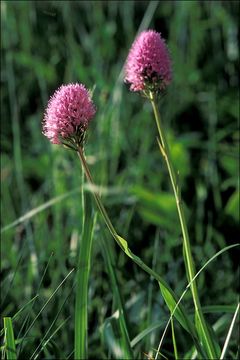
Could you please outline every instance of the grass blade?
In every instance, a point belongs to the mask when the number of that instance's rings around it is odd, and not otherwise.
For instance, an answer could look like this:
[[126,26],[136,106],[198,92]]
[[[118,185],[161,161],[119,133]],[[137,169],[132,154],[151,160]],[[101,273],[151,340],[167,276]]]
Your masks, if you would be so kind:
[[225,341],[224,346],[222,350],[221,357],[220,355],[220,360],[224,359],[228,346],[233,329],[235,323],[237,318],[238,310],[239,312],[240,303],[238,303],[237,307],[232,320],[227,336]]
[[171,322],[172,338],[173,342],[174,354],[175,360],[179,359],[178,358],[178,354],[176,340],[175,335],[174,324],[174,320],[175,319],[171,318]]
[[210,305],[208,306],[204,306],[202,309],[204,313],[212,313],[210,314],[219,313],[234,313],[235,311],[235,306],[229,305]]
[[[104,323],[102,327],[102,333],[104,340],[113,356],[113,358],[120,359],[126,359],[125,355],[124,344],[124,339],[120,330],[119,312],[118,310],[113,316],[107,319]],[[133,359],[133,356],[132,358],[128,357],[128,359]]]
[[[27,326],[28,326],[30,319],[30,315],[31,311],[33,308],[35,304],[35,302],[38,296],[35,296],[33,300],[32,302],[31,300],[31,305],[27,315],[25,319],[22,323],[22,325],[18,334],[17,338],[18,340],[21,336],[23,329]],[[53,255],[53,252],[51,253],[45,268],[40,280],[40,281],[37,288],[37,295],[39,292],[46,274],[49,266],[54,254]],[[21,342],[18,350],[19,352],[20,353],[21,353],[21,349],[23,342]],[[23,338],[24,340],[24,335]]]
[[34,325],[41,314],[47,306],[54,296],[63,285],[69,277],[73,272],[75,269],[73,268],[65,277],[62,281],[57,287],[45,303],[40,310],[33,321],[32,322],[26,331],[22,339],[22,343],[23,342],[27,335]]
[[86,194],[85,200],[84,211],[84,220],[83,233],[79,250],[79,257],[77,275],[76,295],[75,312],[75,358],[80,359],[86,359],[88,351],[87,350],[87,334],[88,324],[87,315],[88,311],[87,307],[88,301],[88,282],[90,269],[90,265],[92,242],[95,219],[92,210],[90,194]]
[[[152,276],[148,287],[148,304],[147,306],[148,310],[146,324],[147,328],[152,322],[153,298],[153,288],[154,280]],[[157,230],[155,235],[154,246],[152,262],[152,269],[155,270],[157,261],[157,257],[159,253],[159,230]],[[148,349],[152,348],[151,347],[151,343],[153,343],[153,339],[151,339],[148,336],[145,342],[145,348]],[[149,350],[148,350],[148,354],[152,355],[152,352],[149,352]]]
[[39,294],[37,294],[31,299],[18,311],[17,312],[12,318],[13,322],[30,304],[32,304],[39,296]]
[[9,292],[13,285],[14,280],[20,265],[23,257],[23,255],[21,254],[18,261],[12,277],[10,281],[9,280],[9,285],[7,291],[6,289],[4,297],[1,298],[1,307],[2,307],[9,293]]
[[13,360],[17,359],[16,355],[16,351],[14,335],[12,324],[12,320],[11,317],[4,317],[4,321],[5,339],[5,348],[7,359],[8,360]]
[[1,233],[3,233],[8,230],[28,220],[40,212],[63,200],[72,195],[74,195],[79,192],[80,192],[80,188],[79,187],[77,188],[72,190],[64,194],[53,198],[37,207],[34,208],[27,212],[22,216],[17,219],[13,222],[5,226],[1,229]]
[[[218,359],[220,355],[221,350],[215,332],[214,332],[212,327],[206,322],[206,325],[208,329],[209,336],[211,337],[212,345],[217,356],[216,358]],[[199,336],[204,348],[207,348],[208,344],[207,344],[203,330],[201,324],[199,320],[199,318],[195,313],[195,318],[196,328]]]
[[110,244],[102,239],[101,243],[102,245],[102,252],[105,259],[109,276],[111,281],[113,292],[113,296],[118,308],[119,320],[119,329],[121,334],[122,342],[123,355],[124,359],[132,359],[134,358],[132,349],[130,341],[128,329],[126,321],[126,314],[120,291],[118,284],[115,269],[115,265],[114,258]]
[[[165,301],[168,301],[167,304],[170,309],[174,307],[178,310],[175,315],[176,317],[189,333],[191,335],[195,345],[200,353],[204,353],[203,352],[200,345],[198,342],[196,334],[196,330],[189,317],[187,313],[183,308],[182,304],[178,307],[176,306],[177,302],[177,297],[173,291],[164,280],[161,276],[160,276],[143,262],[140,258],[132,253],[128,246],[128,243],[125,239],[118,235],[110,219],[102,202],[100,195],[97,193],[93,193],[96,203],[105,223],[114,239],[127,256],[130,258],[140,267],[156,280],[157,280],[160,286],[162,291],[164,291],[165,297],[164,296]],[[80,160],[86,176],[89,183],[94,185],[94,184],[83,150],[80,146],[78,150],[78,155]]]
[[[179,301],[177,301],[177,297],[173,291],[168,285],[163,278],[150,268],[137,256],[132,253],[128,246],[127,241],[120,236],[116,235],[120,246],[127,255],[137,264],[150,275],[156,280],[158,281],[162,294],[167,305],[171,312],[175,308],[174,315],[176,318],[189,334],[196,340],[196,333],[195,328],[190,320],[188,315],[186,311],[183,306],[178,307],[177,305]],[[197,344],[195,344],[199,349],[201,351]]]
[[65,325],[70,318],[70,316],[66,318],[56,329],[47,340],[44,340],[43,343],[40,344],[40,349],[34,357],[34,360],[37,359],[42,350],[44,350],[44,349],[51,340],[55,335],[63,326],[64,325]]
[[[150,325],[131,340],[131,346],[133,347],[145,337],[151,333],[153,331],[164,326],[167,322],[168,318],[162,318],[162,321],[154,323]],[[236,308],[230,305],[214,305],[212,306],[206,306],[202,308],[203,312],[212,314],[219,313],[234,313],[235,309]],[[213,325],[214,330],[216,331],[215,327]],[[190,313],[193,314],[193,312]]]
[[[77,187],[61,195],[54,197],[53,198],[34,208],[28,211],[23,215],[14,221],[1,228],[1,233],[3,233],[10,229],[15,227],[22,223],[23,223],[29,220],[35,216],[39,213],[52,206],[80,192],[81,192],[81,188]],[[84,184],[83,189],[86,191],[91,191],[89,192],[96,191],[101,191],[102,194],[116,194],[121,192],[121,188],[114,188],[114,187],[110,189],[102,186],[100,187],[87,184]]]
[[163,318],[162,321],[154,323],[150,325],[131,340],[131,346],[133,347],[139,343],[142,339],[148,335],[153,331],[159,328],[163,327],[163,325],[167,322],[167,318]]
[[[165,335],[168,327],[170,323],[172,318],[177,310],[177,309],[186,293],[190,287],[190,283],[188,283],[188,284],[184,291],[180,297],[174,308],[171,312],[171,315],[167,323],[160,341],[159,343],[158,350],[156,354],[155,359],[157,359],[158,355],[159,353],[160,355],[160,349]],[[200,274],[206,267],[210,263],[216,258],[223,253],[235,247],[239,246],[239,244],[235,244],[228,246],[218,252],[209,259],[196,274],[192,280],[190,281],[194,281],[196,277],[198,277]]]
[[[50,337],[51,339],[53,335],[51,335],[47,340],[47,337],[51,331],[57,320],[59,316],[62,311],[64,306],[71,295],[74,287],[73,285],[69,293],[63,302],[58,311],[56,315],[48,329],[46,333],[41,339],[40,343],[34,351],[30,358],[30,360],[34,359],[35,360],[39,356],[41,352],[49,341]],[[56,332],[55,330],[53,334],[57,333]],[[69,318],[70,317],[66,318],[69,319]],[[66,319],[65,323],[67,321]],[[58,328],[59,330],[59,327]]]

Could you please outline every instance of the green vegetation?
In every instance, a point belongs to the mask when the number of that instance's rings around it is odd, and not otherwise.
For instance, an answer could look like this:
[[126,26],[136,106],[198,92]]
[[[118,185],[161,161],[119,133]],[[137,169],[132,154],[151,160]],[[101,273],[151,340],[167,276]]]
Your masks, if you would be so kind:
[[[173,80],[159,106],[184,203],[184,209],[196,269],[198,290],[204,316],[215,332],[209,329],[216,354],[223,359],[237,359],[239,331],[238,281],[239,235],[239,95],[238,67],[239,63],[238,33],[239,3],[235,1],[35,1],[1,1],[2,86],[1,99],[1,195],[2,199],[1,234],[1,321],[2,352],[6,359],[74,359],[74,354],[88,354],[88,359],[141,359],[155,356],[159,348],[158,359],[190,359],[198,347],[205,353],[198,341],[194,325],[194,306],[184,264],[181,228],[167,167],[159,151],[156,126],[150,102],[135,93],[130,93],[123,81],[123,66],[130,47],[138,31],[148,28],[158,30],[167,41],[173,61]],[[114,242],[90,194],[92,187],[84,181],[81,166],[75,153],[51,143],[42,135],[42,118],[49,97],[59,85],[71,82],[81,82],[92,90],[97,113],[89,128],[85,150],[87,162],[117,235],[117,241],[124,251]],[[75,301],[81,305],[75,313]],[[176,308],[176,303],[180,298],[181,304]],[[165,287],[165,282],[174,292]]]

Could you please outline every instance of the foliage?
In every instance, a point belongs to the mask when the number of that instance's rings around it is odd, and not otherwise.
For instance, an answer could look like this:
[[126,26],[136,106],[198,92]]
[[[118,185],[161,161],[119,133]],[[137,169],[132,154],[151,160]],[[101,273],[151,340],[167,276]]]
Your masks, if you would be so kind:
[[[48,98],[61,83],[80,82],[93,89],[93,98],[99,110],[90,127],[86,149],[87,159],[96,183],[103,188],[102,195],[103,201],[119,234],[128,240],[131,250],[166,280],[180,297],[187,284],[183,261],[179,224],[166,167],[159,154],[154,120],[150,104],[138,95],[130,93],[122,81],[122,69],[130,46],[139,28],[154,28],[166,38],[172,56],[174,80],[160,104],[161,113],[167,129],[174,163],[177,168],[187,210],[188,225],[197,271],[218,251],[227,246],[238,242],[237,232],[239,223],[239,131],[238,126],[239,116],[238,75],[239,55],[237,46],[239,7],[238,2],[156,1],[1,1],[2,46],[1,91],[2,126],[1,133],[2,154],[1,163],[2,229],[33,209],[52,199],[58,199],[2,232],[1,264],[2,278],[2,315],[12,318],[18,358],[29,359],[37,348],[40,358],[73,358],[74,338],[75,270],[78,260],[79,240],[81,236],[83,211],[80,192],[82,178],[80,165],[75,154],[58,146],[52,146],[42,135],[41,123]],[[129,335],[135,358],[144,358],[144,354],[155,354],[169,314],[157,284],[131,262],[113,243],[99,216],[94,228],[89,287],[88,329],[89,358],[119,358],[122,352],[118,316],[115,312],[121,298],[126,316]],[[202,306],[208,307],[207,319],[213,325],[222,349],[237,304],[238,254],[236,248],[222,254],[199,275],[198,282]],[[174,330],[178,356],[185,357],[193,345],[191,337],[174,320]],[[168,331],[160,352],[169,359],[174,358],[172,335]],[[237,327],[234,327],[227,351],[229,357],[236,358]],[[194,311],[189,291],[183,301],[191,316]],[[225,312],[223,307],[217,312],[211,311],[211,306],[233,305],[232,313]],[[102,242],[109,243],[111,258],[106,257]]]

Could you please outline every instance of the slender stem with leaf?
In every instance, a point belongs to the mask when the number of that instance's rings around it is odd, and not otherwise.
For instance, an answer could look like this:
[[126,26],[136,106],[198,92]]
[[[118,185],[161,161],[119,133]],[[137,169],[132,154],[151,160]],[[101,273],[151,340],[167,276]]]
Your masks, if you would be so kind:
[[204,347],[205,348],[210,359],[214,359],[217,358],[215,347],[212,340],[206,323],[201,308],[196,282],[191,280],[195,277],[195,268],[194,261],[192,255],[190,241],[184,213],[183,204],[181,198],[181,193],[171,158],[168,143],[165,134],[163,125],[161,119],[160,113],[158,108],[157,103],[156,95],[150,91],[149,96],[153,109],[155,117],[157,127],[160,138],[158,142],[159,144],[160,150],[166,162],[175,198],[180,222],[182,231],[183,239],[183,248],[186,271],[187,271],[188,279],[191,283],[191,289],[194,305],[195,307],[196,321],[200,328],[200,337]]
[[[111,234],[117,243],[124,252],[129,257],[139,266],[151,276],[158,281],[165,301],[170,309],[171,311],[175,308],[177,301],[177,297],[174,292],[165,281],[162,277],[145,264],[140,258],[132,253],[128,246],[127,241],[118,235],[108,215],[103,204],[100,196],[96,190],[95,191],[96,187],[94,183],[89,169],[84,155],[83,148],[79,146],[77,152],[86,176],[89,182],[94,187],[93,195],[100,212]],[[189,319],[188,315],[183,306],[180,303],[178,308],[175,312],[175,316],[181,324],[190,334],[199,353],[205,355],[204,351],[196,339],[196,333],[195,328]]]
[[[165,287],[169,289],[169,288],[166,282],[156,273],[144,263],[141,259],[134,255],[128,247],[128,245],[126,241],[118,235],[106,211],[99,194],[94,190],[93,193],[96,202],[102,216],[111,234],[118,244],[127,255],[134,260],[135,264],[136,263],[148,273],[153,276],[156,280],[163,284]],[[83,150],[80,146],[78,150],[78,155],[80,159],[87,178],[90,184],[94,185],[94,188],[96,189],[89,169],[84,155]]]

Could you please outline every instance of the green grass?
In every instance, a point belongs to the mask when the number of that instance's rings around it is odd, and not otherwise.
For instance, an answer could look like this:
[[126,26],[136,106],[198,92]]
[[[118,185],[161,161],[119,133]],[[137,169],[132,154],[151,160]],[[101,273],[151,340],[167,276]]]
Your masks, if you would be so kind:
[[[149,27],[161,32],[167,41],[173,61],[173,82],[159,105],[166,129],[166,136],[170,144],[173,164],[179,176],[193,256],[198,276],[197,281],[202,309],[207,321],[213,328],[222,353],[225,358],[237,359],[239,328],[234,316],[238,301],[238,247],[230,247],[238,242],[239,210],[239,93],[238,72],[239,57],[237,44],[239,8],[238,2],[154,1],[95,1],[57,2],[1,1],[2,52],[1,131],[1,241],[1,311],[3,318],[11,318],[14,337],[5,338],[5,322],[1,323],[2,351],[7,359],[7,341],[16,346],[17,359],[40,359],[74,358],[75,314],[76,294],[83,302],[87,295],[88,306],[81,308],[85,322],[80,321],[79,326],[84,329],[80,335],[91,359],[133,358],[138,359],[155,357],[160,343],[160,358],[189,358],[195,351],[193,339],[174,318],[174,336],[170,326],[164,332],[171,316],[155,280],[133,263],[113,241],[99,214],[93,232],[89,274],[79,272],[85,277],[84,298],[78,290],[78,260],[81,253],[84,208],[82,204],[82,172],[77,156],[72,152],[50,144],[42,134],[41,123],[48,98],[61,83],[80,81],[93,90],[93,99],[97,106],[97,114],[91,124],[85,149],[88,164],[104,204],[117,233],[126,240],[132,252],[166,281],[176,295],[176,301],[184,294],[181,303],[190,322],[194,323],[194,311],[183,262],[181,232],[166,166],[159,153],[153,116],[150,104],[137,94],[130,93],[123,81],[123,66],[130,46],[138,31]],[[91,188],[84,182],[83,189],[87,198],[92,197]],[[89,200],[89,211],[97,213],[94,203]],[[173,310],[176,302],[169,307]]]
[[4,346],[2,351],[4,355],[6,352],[6,356],[7,360],[15,360],[16,358],[16,348],[14,335],[12,323],[12,319],[9,317],[5,317],[4,320]]
[[77,272],[76,297],[75,310],[75,339],[74,346],[75,350],[74,355],[76,359],[86,359],[88,356],[88,316],[87,318],[88,310],[88,298],[89,278],[91,257],[92,241],[95,221],[94,220],[94,216],[92,213],[92,209],[91,202],[90,198],[86,196],[85,202],[83,199],[83,210],[84,214],[83,219],[83,228],[79,250],[79,256]]

